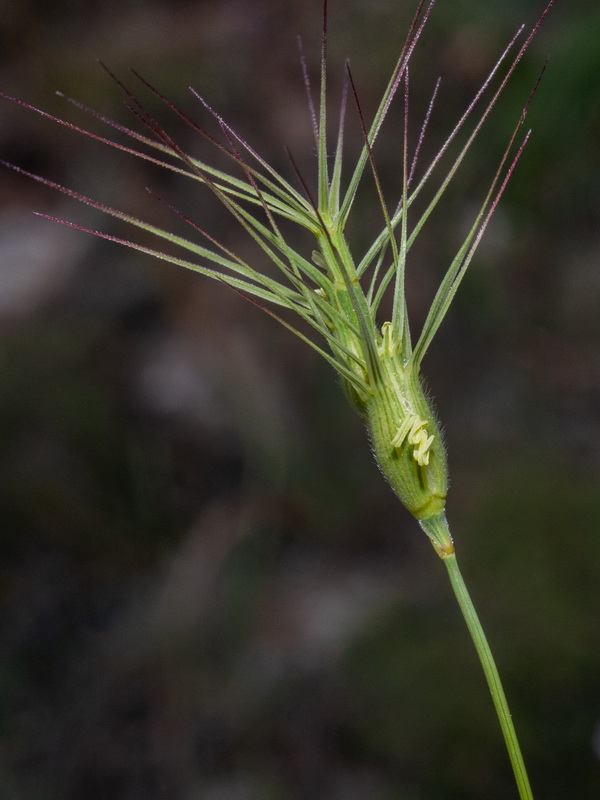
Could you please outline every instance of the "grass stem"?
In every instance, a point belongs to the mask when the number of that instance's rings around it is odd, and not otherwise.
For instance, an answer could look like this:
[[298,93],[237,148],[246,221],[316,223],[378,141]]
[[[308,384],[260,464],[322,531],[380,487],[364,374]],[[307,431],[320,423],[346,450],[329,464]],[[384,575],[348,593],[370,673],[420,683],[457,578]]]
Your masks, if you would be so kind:
[[443,558],[457,600],[474,644],[485,675],[507,748],[521,800],[534,800],[529,780],[504,690],[491,650],[459,568],[455,553]]

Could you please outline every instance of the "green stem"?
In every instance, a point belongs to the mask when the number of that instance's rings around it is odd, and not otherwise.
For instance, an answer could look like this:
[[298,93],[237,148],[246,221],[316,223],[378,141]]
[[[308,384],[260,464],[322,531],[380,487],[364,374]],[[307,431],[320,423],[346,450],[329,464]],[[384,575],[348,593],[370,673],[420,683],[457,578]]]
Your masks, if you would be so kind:
[[442,559],[446,565],[454,592],[473,641],[483,669],[497,714],[513,769],[521,800],[533,800],[532,792],[523,758],[499,674],[493,658],[491,650],[458,566],[455,554],[449,554]]

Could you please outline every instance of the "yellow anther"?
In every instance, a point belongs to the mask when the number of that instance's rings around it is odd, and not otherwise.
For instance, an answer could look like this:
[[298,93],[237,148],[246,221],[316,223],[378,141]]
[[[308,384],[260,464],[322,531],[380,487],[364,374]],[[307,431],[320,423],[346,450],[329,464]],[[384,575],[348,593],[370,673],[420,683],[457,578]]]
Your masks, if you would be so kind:
[[385,322],[382,326],[382,340],[379,349],[380,354],[389,356],[393,354],[396,348],[396,343],[393,337],[393,330],[391,322]]
[[398,429],[391,443],[393,447],[400,448],[406,439],[413,448],[412,455],[416,462],[421,466],[425,466],[429,464],[430,449],[434,439],[433,435],[428,436],[425,427],[428,421],[421,419],[417,414],[408,414],[404,419]]

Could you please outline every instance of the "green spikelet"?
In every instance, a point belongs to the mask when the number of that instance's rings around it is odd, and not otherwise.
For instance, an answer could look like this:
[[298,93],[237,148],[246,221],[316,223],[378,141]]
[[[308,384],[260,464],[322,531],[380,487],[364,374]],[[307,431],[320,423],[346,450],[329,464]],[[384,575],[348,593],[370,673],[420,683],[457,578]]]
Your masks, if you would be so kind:
[[391,323],[385,323],[382,329],[381,343],[378,348],[379,370],[372,395],[366,405],[365,414],[374,453],[382,472],[401,501],[428,534],[441,558],[453,552],[452,541],[446,525],[444,512],[448,483],[446,453],[437,421],[423,390],[419,377],[412,361],[404,363],[399,346],[393,339]]

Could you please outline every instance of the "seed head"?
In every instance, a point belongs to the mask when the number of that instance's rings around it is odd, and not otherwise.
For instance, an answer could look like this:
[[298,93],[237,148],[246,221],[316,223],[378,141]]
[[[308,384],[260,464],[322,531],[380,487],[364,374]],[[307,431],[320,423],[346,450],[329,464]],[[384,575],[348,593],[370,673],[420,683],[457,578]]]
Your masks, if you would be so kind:
[[[9,164],[16,170],[180,248],[189,255],[184,258],[100,232],[89,232],[224,282],[256,304],[305,341],[334,367],[350,402],[364,420],[378,464],[397,496],[424,528],[441,558],[454,552],[444,513],[448,481],[445,451],[437,420],[423,389],[420,376],[421,363],[447,311],[527,141],[529,132],[517,143],[531,97],[526,104],[469,231],[441,281],[416,344],[411,339],[405,290],[405,271],[410,250],[453,179],[553,2],[552,0],[518,51],[513,54],[524,27],[519,29],[418,181],[418,158],[440,85],[438,80],[413,153],[409,153],[409,63],[435,3],[420,1],[399,57],[371,124],[365,120],[353,76],[347,66],[342,91],[336,149],[330,170],[327,148],[327,1],[324,5],[319,105],[315,108],[303,53],[301,59],[317,150],[317,192],[315,198],[290,153],[298,188],[270,166],[195,90],[190,90],[206,112],[218,123],[224,139],[217,141],[134,70],[133,77],[231,161],[234,172],[220,170],[187,154],[146,110],[135,94],[104,67],[126,96],[127,103],[147,132],[131,130],[66,97],[72,105],[129,138],[132,144],[127,146],[8,97],[14,102],[75,131],[191,179],[209,189],[279,270],[279,280],[260,272],[165,200],[157,197],[192,228],[208,246],[174,234]],[[400,164],[402,189],[394,209],[387,206],[372,149],[391,105],[395,101],[402,103],[404,120]],[[379,198],[383,225],[364,254],[356,259],[351,243],[353,201],[367,172],[371,173]],[[353,98],[363,135],[362,151],[344,183],[344,128],[348,94]],[[441,158],[450,150],[459,132],[472,125],[465,144],[458,150],[446,174],[434,186],[424,212],[412,213],[413,202],[432,186]],[[298,225],[312,233],[315,248],[310,256],[293,248],[281,230],[282,221]],[[311,339],[273,309],[295,312],[318,335]],[[391,295],[391,319],[379,319],[384,298]],[[81,226],[62,220],[54,220],[84,230]]]

